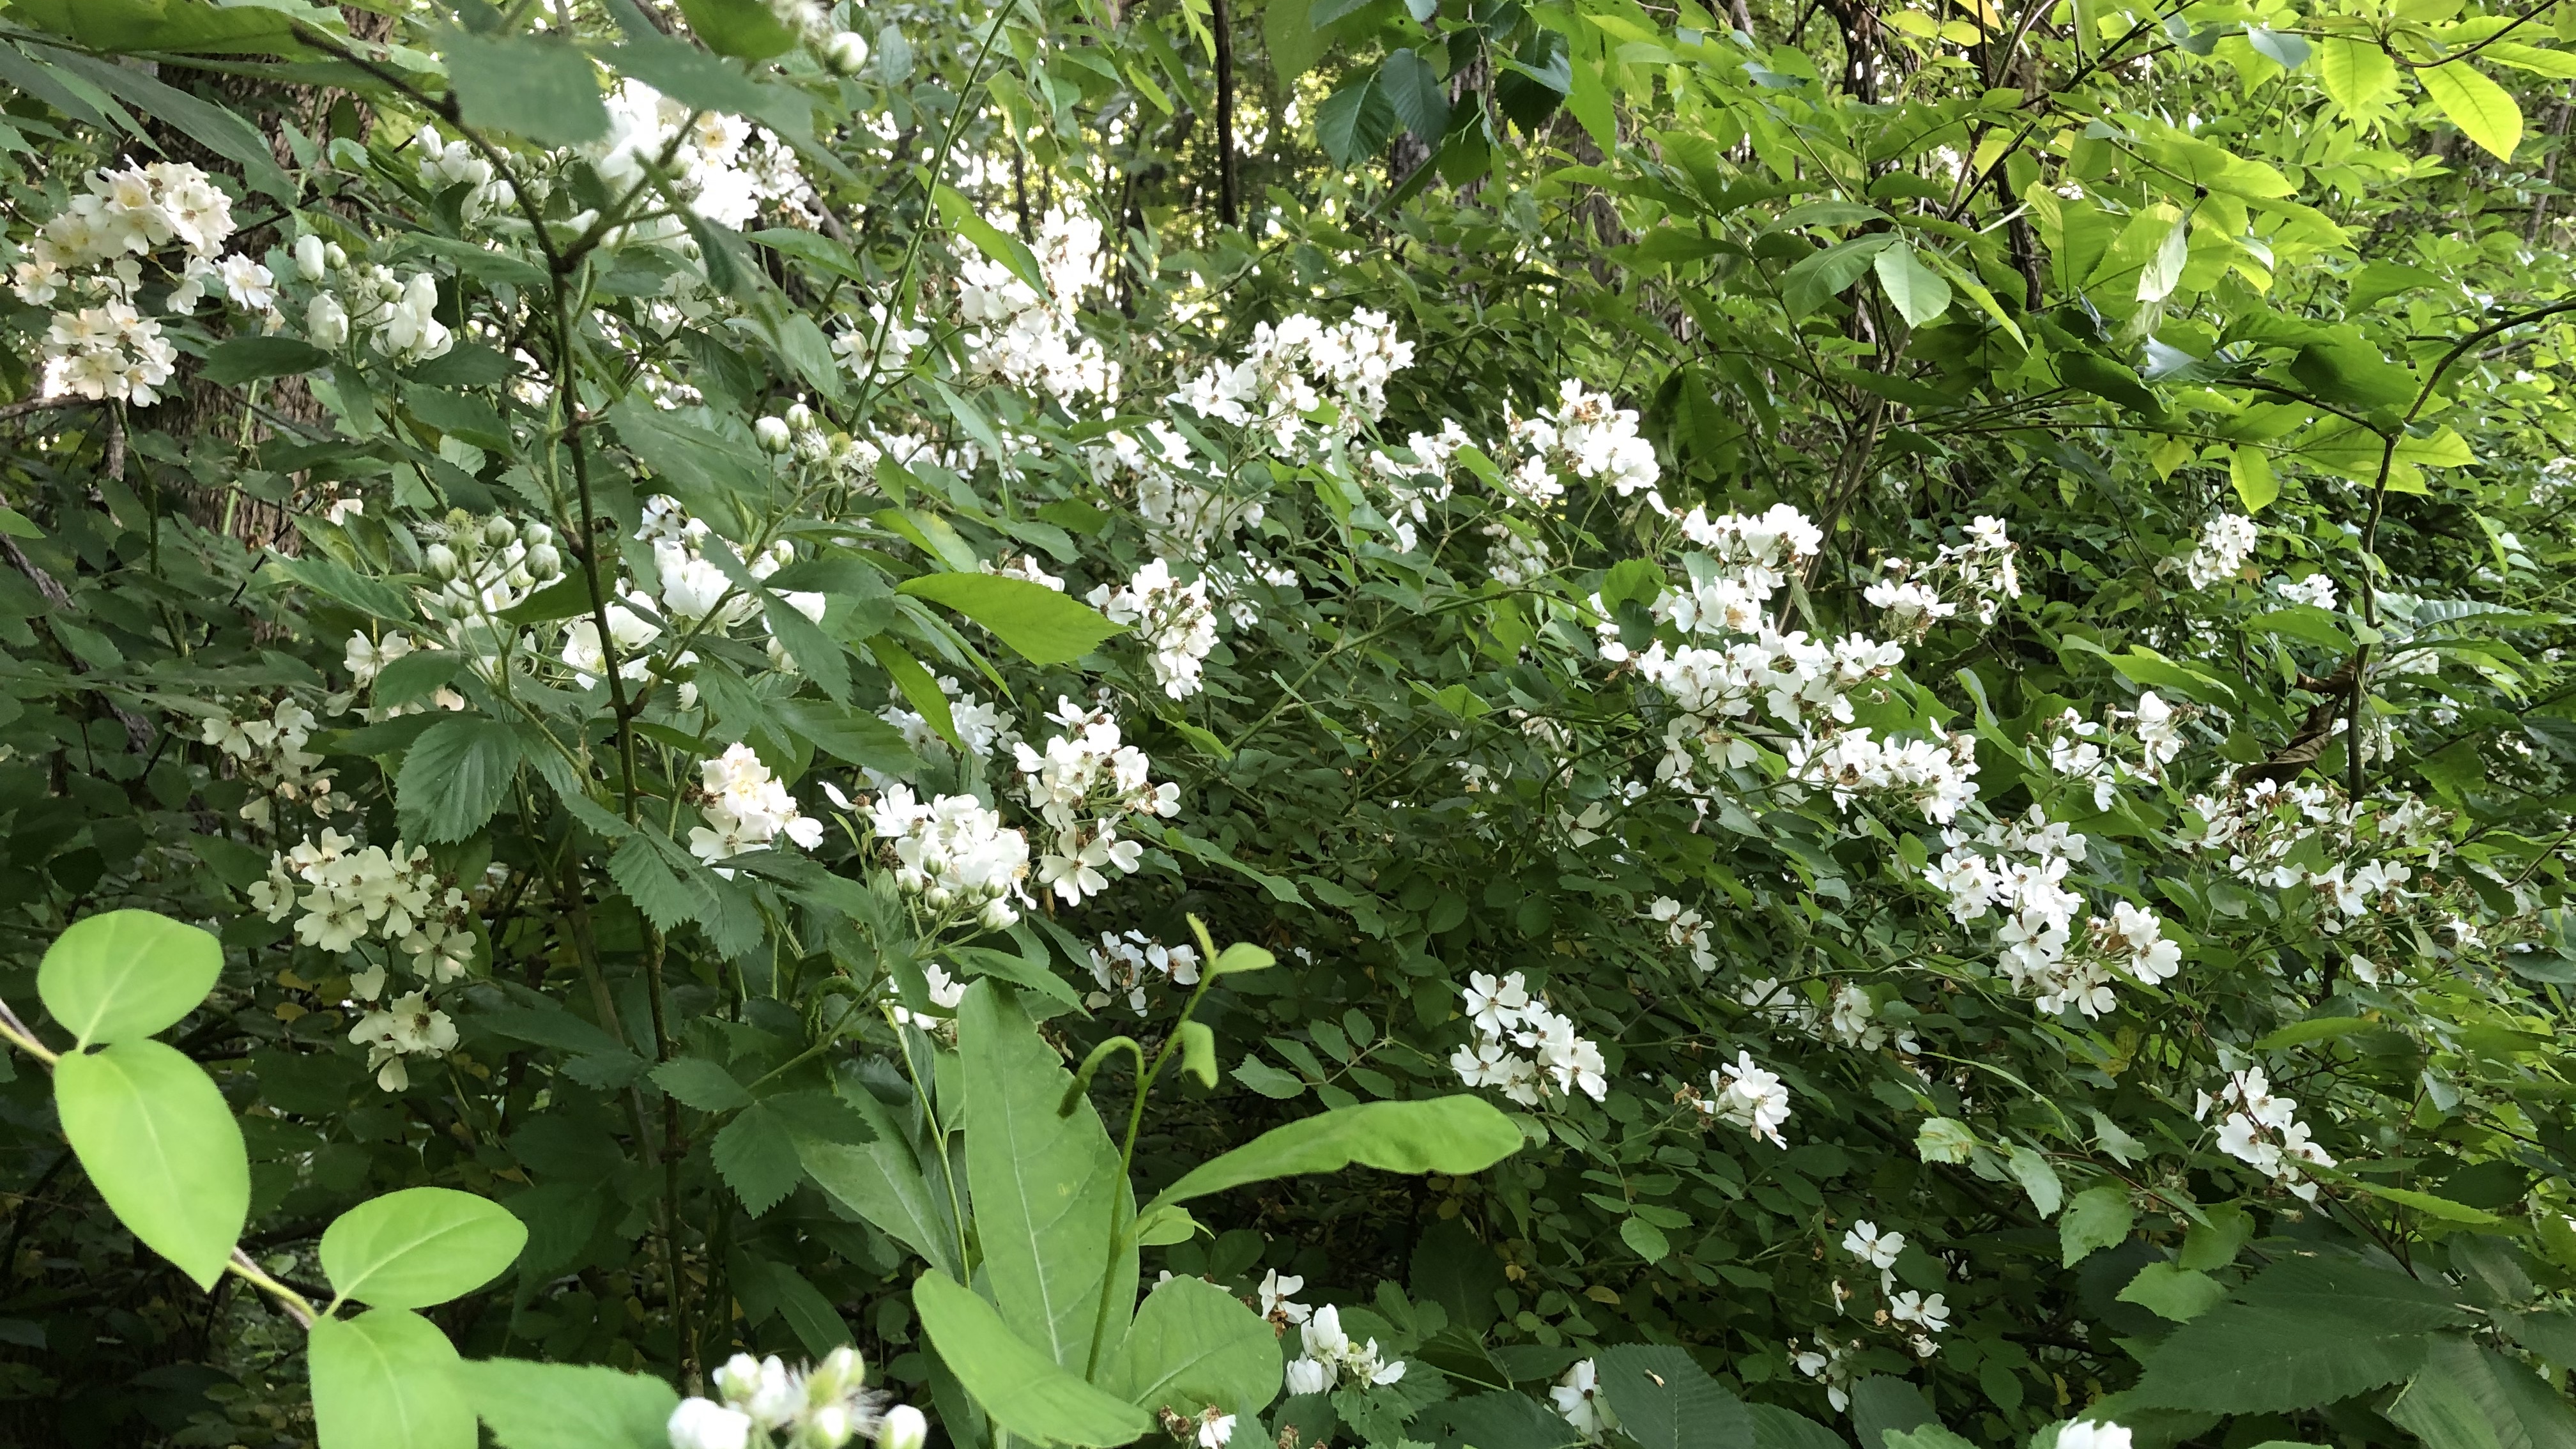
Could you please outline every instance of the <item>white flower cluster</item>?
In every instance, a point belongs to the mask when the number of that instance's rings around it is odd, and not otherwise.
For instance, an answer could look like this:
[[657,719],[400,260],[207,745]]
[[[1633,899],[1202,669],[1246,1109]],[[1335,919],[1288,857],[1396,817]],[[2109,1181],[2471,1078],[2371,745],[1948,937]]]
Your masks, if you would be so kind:
[[1574,1022],[1530,994],[1523,972],[1514,971],[1499,979],[1488,973],[1473,971],[1462,995],[1476,1039],[1454,1051],[1449,1063],[1467,1086],[1497,1088],[1509,1099],[1526,1106],[1539,1106],[1547,1097],[1582,1093],[1599,1102],[1606,1096],[1606,1065],[1597,1043],[1576,1034]]
[[738,1353],[712,1375],[719,1398],[686,1398],[672,1411],[665,1430],[672,1449],[840,1449],[859,1436],[871,1439],[879,1449],[922,1449],[927,1433],[927,1418],[908,1404],[884,1408],[883,1395],[866,1388],[864,1363],[856,1349],[843,1345],[804,1374],[789,1370],[777,1356],[757,1360]]
[[[720,566],[706,554],[715,535],[706,523],[690,515],[678,501],[665,494],[646,499],[636,539],[649,545],[656,565],[661,609],[670,619],[685,624],[711,619],[720,627],[743,623],[759,611],[759,601],[748,592],[737,591]],[[744,574],[755,581],[764,580],[795,559],[792,546],[783,540],[744,559]],[[821,595],[791,592],[781,595],[808,618],[820,619],[824,602]]]
[[340,246],[311,233],[298,237],[293,252],[297,277],[316,288],[307,303],[304,324],[307,340],[324,350],[338,352],[360,336],[387,359],[406,364],[442,356],[454,347],[454,332],[435,316],[440,294],[436,276],[426,270],[404,276],[383,265],[353,266]]
[[2338,600],[2338,591],[2332,578],[2320,570],[2301,580],[2278,576],[2266,584],[2270,592],[2290,604],[2311,606],[2325,610],[2334,610]]
[[458,215],[469,225],[497,209],[515,203],[515,193],[511,181],[497,175],[489,160],[463,139],[444,141],[434,125],[424,123],[413,142],[416,172],[425,189],[436,196],[460,186],[471,188],[464,193]]
[[[1944,1293],[1925,1294],[1912,1289],[1895,1291],[1893,1267],[1905,1246],[1904,1234],[1896,1231],[1880,1232],[1872,1221],[1858,1219],[1842,1240],[1843,1249],[1858,1261],[1879,1271],[1879,1292],[1887,1298],[1887,1306],[1879,1312],[1878,1321],[1907,1333],[1908,1344],[1918,1358],[1929,1359],[1938,1353],[1937,1335],[1949,1326],[1949,1310]],[[1848,1292],[1838,1280],[1834,1286],[1838,1303]],[[1813,1378],[1819,1373],[1802,1368]]]
[[[926,1032],[940,1033],[953,1040],[955,1024],[954,1013],[961,1004],[967,983],[950,976],[944,968],[935,962],[926,962],[922,964],[927,1004],[945,1015],[917,1014],[898,1002],[890,1006],[891,1016],[897,1025],[911,1026]],[[890,980],[887,987],[889,997],[895,994]]]
[[353,807],[347,797],[334,795],[332,772],[316,770],[323,758],[304,749],[317,722],[312,712],[292,698],[282,698],[271,706],[267,718],[240,719],[227,712],[205,718],[199,738],[241,766],[258,790],[239,810],[242,819],[261,826],[272,823],[274,800],[306,805],[319,817]]
[[[347,952],[371,935],[405,950],[414,972],[439,985],[464,976],[476,945],[468,917],[468,898],[458,886],[444,884],[424,849],[397,841],[392,849],[358,845],[354,839],[328,829],[273,857],[268,876],[249,888],[250,903],[274,922],[300,911],[294,930],[299,941],[329,953]],[[360,999],[372,1001],[381,996],[387,975],[381,966],[355,973],[351,988]]]
[[1686,1085],[1682,1094],[1706,1116],[1729,1123],[1785,1149],[1786,1142],[1779,1129],[1792,1115],[1788,1091],[1781,1077],[1755,1064],[1748,1052],[1740,1050],[1736,1062],[1710,1072],[1711,1095],[1703,1098]]
[[1977,796],[1975,736],[1962,730],[1939,742],[1918,738],[1884,741],[1873,738],[1871,729],[1864,727],[1830,732],[1819,741],[1793,740],[1785,751],[1790,778],[1825,786],[1839,808],[1847,810],[1856,798],[1865,794],[1895,795],[1936,823],[1948,823]]
[[2249,517],[2222,513],[2207,520],[2194,551],[2177,562],[2193,590],[2204,590],[2238,577],[2259,543],[2259,528]]
[[1605,1430],[1618,1427],[1618,1420],[1599,1387],[1596,1360],[1587,1358],[1574,1363],[1548,1393],[1557,1411],[1574,1429],[1588,1439],[1597,1437]]
[[[926,328],[907,325],[904,319],[890,317],[883,302],[869,302],[867,320],[845,320],[831,342],[853,376],[860,379],[900,371],[930,336]],[[869,457],[868,466],[872,470],[876,459]]]
[[969,371],[1047,395],[1068,408],[1082,396],[1115,398],[1119,373],[1095,339],[1082,334],[1077,320],[1082,296],[1105,282],[1109,258],[1103,253],[1103,227],[1089,215],[1055,210],[1043,218],[1035,249],[1047,293],[1044,297],[1007,266],[978,257],[963,262],[958,283],[961,317],[973,330],[966,338]]
[[[1822,1010],[1794,984],[1785,984],[1770,976],[1745,982],[1737,991],[1737,1000],[1763,1018],[1832,1044],[1867,1052],[1878,1051],[1892,1036],[1888,1024],[1880,1018],[1878,1002],[1865,987],[1847,981],[1825,985]],[[1911,1056],[1920,1050],[1911,1032],[1896,1032],[1898,1050]]]
[[1389,521],[1400,551],[1411,553],[1419,547],[1419,527],[1428,525],[1430,505],[1446,502],[1455,491],[1449,473],[1459,450],[1472,442],[1456,420],[1445,420],[1438,434],[1411,433],[1404,448],[1410,459],[1399,460],[1380,450],[1372,450],[1367,460],[1367,476],[1384,486],[1390,496]]
[[1063,696],[1048,718],[1062,730],[1037,750],[1022,742],[1014,746],[1024,796],[1054,833],[1053,847],[1040,855],[1039,882],[1070,905],[1104,892],[1114,871],[1118,877],[1133,873],[1142,861],[1143,845],[1119,835],[1119,827],[1131,818],[1171,817],[1179,812],[1179,786],[1150,780],[1151,761],[1140,749],[1123,743],[1115,717],[1105,708],[1087,711]]
[[1865,1347],[1858,1339],[1837,1342],[1819,1334],[1810,1348],[1800,1348],[1800,1340],[1789,1340],[1792,1366],[1805,1377],[1821,1381],[1825,1387],[1829,1405],[1837,1414],[1847,1408],[1850,1402],[1849,1389],[1858,1375],[1859,1365],[1855,1360]]
[[1157,543],[1192,558],[1202,558],[1243,530],[1258,528],[1266,516],[1266,507],[1257,495],[1236,495],[1205,484],[1196,475],[1195,456],[1187,439],[1164,421],[1153,420],[1140,433],[1123,429],[1108,433],[1083,448],[1095,485],[1114,494],[1132,495],[1138,514]]
[[1649,904],[1646,913],[1649,919],[1662,927],[1667,944],[1688,954],[1694,969],[1701,976],[1707,975],[1718,964],[1709,940],[1708,923],[1698,910],[1684,907],[1676,898],[1658,897]]
[[[2177,708],[2150,691],[2142,691],[2134,711],[2109,710],[2110,726],[2082,719],[2071,707],[2046,725],[2047,764],[2061,778],[2090,783],[2095,810],[2107,810],[2121,783],[2134,780],[2161,780],[2165,767],[2179,755],[2184,741],[2181,728],[2190,707]],[[2136,750],[2135,765],[2110,751],[2124,740]]]
[[1189,698],[1203,688],[1202,669],[1217,640],[1215,613],[1205,577],[1183,584],[1173,577],[1169,563],[1158,557],[1139,569],[1127,584],[1114,590],[1107,585],[1096,586],[1086,599],[1113,622],[1133,628],[1150,653],[1150,662],[1158,684],[1173,699]]
[[[2413,867],[2392,857],[2394,852],[2421,852],[2428,870],[2439,865],[2448,848],[2443,832],[2449,817],[2412,796],[2384,797],[2363,808],[2351,807],[2320,783],[2261,780],[2227,796],[2197,795],[2190,804],[2207,824],[2188,844],[2203,854],[2227,851],[2226,871],[2244,882],[2277,890],[2309,886],[2334,908],[2320,914],[2319,927],[2334,935],[2376,909],[2394,909],[2413,897],[2401,888],[2413,877]],[[2336,863],[2322,871],[2308,862],[2319,855]],[[2376,968],[2355,963],[2357,973],[2371,981]]]
[[1022,832],[1004,827],[1000,814],[971,795],[944,795],[922,804],[907,785],[892,784],[866,810],[871,831],[895,857],[897,886],[918,895],[934,912],[976,920],[988,930],[1005,929],[1020,918],[1016,904],[1030,901],[1023,884],[1029,871],[1028,842]]
[[1147,1008],[1146,985],[1162,979],[1179,986],[1193,986],[1200,980],[1200,960],[1196,948],[1187,944],[1168,947],[1136,930],[1123,933],[1102,932],[1099,945],[1090,950],[1090,969],[1100,989],[1087,995],[1086,1005],[1096,1010],[1123,994],[1135,1015],[1145,1016]]
[[2302,1164],[2332,1168],[2337,1161],[2311,1140],[2309,1127],[2297,1120],[2297,1100],[2272,1094],[2266,1075],[2260,1068],[2250,1067],[2233,1073],[2215,1096],[2205,1091],[2198,1094],[2194,1120],[2207,1120],[2213,1107],[2220,1109],[2216,1145],[2229,1155],[2257,1169],[2304,1201],[2314,1201],[2318,1187],[2302,1170]]
[[407,1059],[415,1057],[433,1061],[444,1057],[456,1047],[460,1038],[449,1015],[430,1006],[424,991],[413,991],[365,1014],[349,1032],[349,1041],[369,1048],[368,1070],[374,1071],[381,1090],[392,1092],[404,1091],[409,1085]]
[[1967,543],[1943,546],[1930,564],[1918,566],[1908,559],[1890,558],[1883,566],[1885,576],[1863,591],[1866,601],[1882,610],[1887,631],[1919,641],[1936,623],[1957,616],[1966,603],[1980,624],[1992,625],[2004,600],[2021,595],[2015,560],[2017,546],[2009,540],[2003,519],[1980,515],[1969,524]]
[[[749,746],[736,742],[718,756],[701,761],[698,806],[706,823],[691,829],[688,842],[692,854],[711,865],[741,854],[773,847],[781,837],[801,849],[810,850],[821,842],[823,822],[801,814],[798,804]],[[717,873],[730,878],[732,870],[717,865]]]
[[2129,1428],[2113,1423],[2079,1420],[2065,1424],[2060,1430],[2056,1442],[2057,1449],[2132,1449],[2132,1434]]
[[1354,1345],[1341,1326],[1337,1305],[1326,1305],[1316,1309],[1300,1327],[1303,1352],[1286,1365],[1285,1387],[1290,1395],[1324,1393],[1337,1386],[1382,1386],[1401,1381],[1409,1367],[1403,1360],[1383,1361],[1377,1342],[1372,1338],[1363,1345]]
[[1589,392],[1575,379],[1561,381],[1557,406],[1551,411],[1512,423],[1511,436],[1522,452],[1522,460],[1506,479],[1504,503],[1525,502],[1547,508],[1564,495],[1563,473],[1603,482],[1623,500],[1643,490],[1649,505],[1658,515],[1670,512],[1655,487],[1661,472],[1651,444],[1637,433],[1638,412],[1617,407],[1609,395]]
[[[811,190],[792,151],[772,139],[758,136],[741,116],[692,109],[631,78],[607,96],[610,131],[590,148],[594,168],[615,195],[646,184],[655,172],[667,178],[679,199],[701,218],[737,231],[752,222],[764,204],[779,207],[784,220],[810,228],[819,223]],[[623,229],[640,240],[685,239],[685,225],[676,218],[666,217],[645,226]],[[575,220],[585,227],[593,219],[586,215]]]
[[174,243],[183,252],[178,264],[161,268],[169,285],[165,305],[175,314],[192,312],[213,281],[238,308],[273,316],[275,293],[269,269],[246,257],[220,254],[235,228],[229,197],[198,168],[181,162],[91,172],[81,190],[39,228],[11,273],[15,294],[31,306],[47,306],[68,295],[85,304],[56,311],[39,346],[42,397],[74,396],[151,407],[170,378],[178,355],[156,321],[139,308],[143,262]]
[[1258,323],[1241,362],[1210,365],[1167,400],[1236,426],[1265,430],[1282,453],[1291,450],[1314,424],[1309,417],[1330,404],[1336,416],[1325,430],[1328,436],[1347,437],[1383,414],[1385,385],[1395,372],[1411,365],[1415,344],[1400,338],[1387,315],[1359,308],[1346,323],[1328,324],[1306,314],[1293,315],[1276,325]]
[[[952,727],[968,754],[980,759],[1018,744],[1015,717],[969,694],[953,676],[941,675],[935,682],[948,701]],[[881,711],[879,716],[898,731],[909,748],[926,758],[945,757],[951,749],[923,714],[897,703]],[[871,772],[871,782],[882,789],[893,777],[880,777]]]
[[2087,837],[2049,820],[2035,805],[2027,818],[1993,824],[1973,839],[1958,829],[1944,831],[1945,853],[1925,879],[1948,897],[1952,918],[1963,924],[1981,919],[1991,907],[2004,917],[1996,931],[2004,973],[2016,990],[2033,997],[2040,1011],[2053,1013],[2071,1006],[2096,1019],[2117,1007],[2114,983],[2121,978],[2152,985],[2172,978],[2179,971],[2180,947],[2163,938],[2158,916],[2126,902],[2115,903],[2111,916],[2093,918],[2085,943],[2075,946],[2072,925],[2086,910],[2085,898],[2066,884],[2070,866],[2086,859]]

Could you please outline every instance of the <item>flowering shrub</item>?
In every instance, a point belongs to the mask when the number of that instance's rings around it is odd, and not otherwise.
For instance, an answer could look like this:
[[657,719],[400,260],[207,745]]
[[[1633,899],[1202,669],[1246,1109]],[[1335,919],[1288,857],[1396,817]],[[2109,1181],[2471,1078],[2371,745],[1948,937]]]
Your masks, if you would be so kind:
[[308,10],[176,0],[145,15],[23,2],[5,14],[10,468],[0,486],[0,898],[23,926],[1,984],[12,1245],[0,1334],[13,1436],[32,1442],[362,1446],[690,1449],[1173,1444],[1388,1448],[2143,1449],[2264,1442],[2519,1449],[2576,1432],[2576,1118],[2556,1045],[2571,984],[2565,364],[2576,338],[2558,183],[2567,52],[2537,12],[2031,11],[1559,8],[879,7],[759,0]]

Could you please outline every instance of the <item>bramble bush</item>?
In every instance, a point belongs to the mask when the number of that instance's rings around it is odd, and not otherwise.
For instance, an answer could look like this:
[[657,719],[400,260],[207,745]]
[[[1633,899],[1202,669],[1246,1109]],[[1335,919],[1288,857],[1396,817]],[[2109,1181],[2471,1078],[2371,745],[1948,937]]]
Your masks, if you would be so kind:
[[10,0],[0,11],[9,440],[0,485],[0,992],[2,1437],[13,1443],[408,1449],[993,1449],[1169,1443],[1203,1449],[2112,1449],[2576,1446],[2576,1090],[2555,1043],[2575,985],[2576,677],[2565,658],[2576,555],[2576,227],[2558,171],[2576,109],[2576,6],[2455,0],[1901,5],[1383,0],[822,4],[822,0]]

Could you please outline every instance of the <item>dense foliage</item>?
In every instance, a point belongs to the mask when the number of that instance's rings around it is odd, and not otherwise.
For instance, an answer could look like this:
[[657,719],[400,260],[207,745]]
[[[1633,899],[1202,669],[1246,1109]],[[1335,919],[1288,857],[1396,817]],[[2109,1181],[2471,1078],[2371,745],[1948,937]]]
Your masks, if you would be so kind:
[[0,504],[0,997],[2,1421],[10,1443],[472,1447],[603,1449],[1150,1443],[1420,1449],[2576,1445],[2576,1089],[2555,1043],[2576,984],[2576,672],[2565,658],[2576,553],[2576,217],[2557,174],[2576,110],[2576,5],[2419,0],[1643,5],[1627,0],[914,4],[653,0],[318,6],[299,0],[9,0],[0,10],[8,293]]

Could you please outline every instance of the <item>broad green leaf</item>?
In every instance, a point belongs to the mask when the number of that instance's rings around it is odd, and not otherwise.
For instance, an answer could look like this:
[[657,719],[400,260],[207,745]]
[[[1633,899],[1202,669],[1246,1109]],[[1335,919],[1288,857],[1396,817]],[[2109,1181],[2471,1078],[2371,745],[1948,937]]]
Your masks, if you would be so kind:
[[426,1186],[392,1192],[357,1205],[333,1221],[325,1231],[318,1250],[324,1271],[339,1294],[381,1308],[423,1308],[455,1299],[490,1282],[514,1262],[528,1239],[527,1226],[502,1206],[464,1191]]
[[2319,41],[2319,74],[2329,96],[2349,113],[2366,116],[2397,96],[2398,88],[2397,65],[2379,45],[2371,40],[2327,36]]
[[680,1396],[660,1377],[596,1366],[495,1359],[459,1362],[450,1370],[464,1399],[489,1429],[501,1449],[653,1449],[666,1441],[666,1426]]
[[947,697],[928,670],[888,636],[878,634],[867,641],[870,650],[912,708],[951,748],[963,751],[964,747],[956,731],[952,709]]
[[2249,513],[2259,512],[2277,499],[2280,492],[2278,479],[2267,451],[2259,445],[2245,444],[2231,447],[2229,451],[2229,480],[2240,501]]
[[312,1325],[308,1349],[317,1449],[477,1449],[476,1420],[456,1377],[459,1358],[446,1336],[426,1318],[405,1309],[377,1308],[350,1320],[323,1319]]
[[101,58],[52,49],[47,56],[51,64],[82,79],[168,125],[191,140],[241,167],[241,175],[251,188],[292,206],[299,195],[293,180],[278,165],[267,138],[235,112],[177,88],[138,69]]
[[396,782],[397,806],[410,840],[434,844],[469,839],[485,826],[505,798],[521,758],[518,736],[505,722],[480,716],[458,716],[432,724],[406,752]]
[[848,764],[871,768],[892,775],[906,778],[921,765],[899,732],[874,712],[810,699],[792,698],[772,702],[772,708],[789,727],[824,752]]
[[[1391,102],[1380,92],[1378,72],[1372,68],[1345,81],[1317,107],[1314,125],[1317,142],[1336,163],[1345,166],[1374,150],[1385,138],[1385,133],[1396,119]],[[1271,0],[1271,4],[1292,3],[1296,0]]]
[[1036,257],[1022,240],[999,229],[983,218],[970,200],[944,185],[933,194],[943,221],[977,247],[988,259],[1006,268],[1040,295],[1047,295],[1050,290]]
[[438,43],[463,121],[470,126],[508,132],[548,146],[577,146],[606,137],[610,127],[594,64],[584,53],[561,41],[542,37],[478,35],[459,30],[446,33]]
[[2125,1241],[2137,1217],[2126,1186],[2107,1182],[2076,1194],[2067,1204],[2059,1225],[2063,1266],[2071,1267],[2097,1250],[2116,1246]]
[[2332,1403],[2407,1378],[2423,1364],[2438,1329],[2468,1321],[2446,1291],[2390,1271],[2322,1258],[2287,1258],[2238,1291],[2237,1301],[2219,1304],[2185,1324],[2149,1354],[2133,1397],[2148,1407],[2227,1413],[2290,1411]]
[[958,1266],[957,1228],[936,1196],[909,1137],[901,1132],[891,1112],[862,1089],[845,1098],[875,1129],[874,1141],[860,1147],[820,1138],[789,1124],[801,1165],[824,1192],[924,1258],[935,1269],[952,1273]]
[[2361,1187],[2371,1195],[2429,1215],[2451,1221],[2491,1227],[2501,1221],[2495,1214],[2430,1193],[2374,1183],[2362,1183]]
[[[1079,1097],[1071,1116],[1057,1115],[1073,1079],[1005,987],[988,978],[969,984],[956,1016],[966,1115],[965,1158],[986,1275],[1005,1322],[1059,1364],[1082,1374],[1092,1365],[1096,1332],[1101,1356],[1114,1350],[1134,1297],[1138,1257],[1132,1242],[1109,1255],[1110,1233],[1124,1231],[1134,1210],[1117,1152],[1088,1097]],[[1100,1309],[1105,1267],[1112,1309],[1103,1330]]]
[[1014,1335],[987,1302],[934,1268],[914,1281],[913,1302],[923,1327],[944,1362],[997,1424],[1034,1443],[1110,1449],[1142,1437],[1154,1424],[1146,1411],[1103,1391],[1062,1368],[1048,1354]]
[[1594,1357],[1600,1392],[1616,1415],[1619,1428],[1643,1449],[1695,1449],[1708,1445],[1749,1446],[1754,1438],[1753,1423],[1742,1402],[1712,1378],[1681,1348],[1662,1345],[1630,1344],[1604,1349]]
[[[2189,260],[2190,217],[2177,214],[2140,271],[2136,291],[2136,298],[2142,302],[2161,302],[2178,287]],[[2141,213],[2140,221],[2150,220],[2150,213]],[[2174,211],[2170,206],[2150,210]]]
[[1911,328],[1925,325],[1945,314],[1952,300],[1951,289],[1939,274],[1924,265],[1912,246],[1901,242],[1878,252],[1871,263],[1889,300]]
[[2329,1016],[2291,1023],[2259,1039],[2253,1044],[2256,1050],[2279,1050],[2308,1043],[2377,1029],[2380,1024],[2358,1016]]
[[1628,1216],[1620,1220],[1618,1231],[1621,1241],[1648,1263],[1660,1262],[1670,1251],[1670,1240],[1662,1229],[1640,1217]]
[[691,32],[719,54],[757,60],[780,54],[796,46],[796,35],[779,22],[774,11],[760,0],[678,0]]
[[1089,606],[1047,586],[1018,578],[977,573],[944,573],[919,576],[898,585],[899,592],[939,603],[975,620],[1032,663],[1043,665],[1069,663],[1083,656],[1123,629]]
[[1160,1284],[1147,1296],[1117,1354],[1104,1364],[1100,1387],[1146,1409],[1192,1414],[1209,1405],[1228,1413],[1265,1408],[1282,1388],[1282,1345],[1272,1324],[1225,1290],[1203,1279],[1177,1276]]
[[2007,1154],[2007,1165],[2042,1218],[2054,1216],[2063,1199],[2063,1187],[2054,1169],[2045,1156],[2030,1147],[2016,1144]]
[[1753,1449],[1848,1449],[1841,1435],[1817,1422],[1791,1410],[1768,1404],[1747,1405],[1754,1427]]
[[198,1007],[222,973],[222,949],[216,938],[205,930],[144,910],[126,909],[86,917],[69,926],[43,954],[36,989],[48,1012],[82,1046],[148,1038],[177,1023]]
[[1155,1199],[1157,1207],[1272,1178],[1339,1171],[1355,1163],[1392,1172],[1462,1174],[1484,1170],[1522,1147],[1521,1130],[1491,1104],[1475,1096],[1455,1095],[1422,1100],[1365,1103],[1336,1109],[1278,1127],[1186,1173]]
[[2429,98],[2465,136],[2498,158],[2509,162],[2523,134],[2523,116],[2511,93],[2463,60],[2415,71]]
[[243,1135],[219,1089],[201,1068],[167,1044],[146,1039],[122,1042],[97,1051],[65,1053],[55,1065],[54,1086],[61,1127],[96,1189],[124,1227],[206,1289],[214,1285],[240,1236],[249,1208],[249,1171]]
[[2446,1335],[2437,1340],[2424,1366],[2381,1412],[2416,1436],[2426,1449],[2559,1449],[2576,1440],[2576,1411],[2531,1369],[2461,1338]]
[[1406,128],[1422,141],[1437,145],[1449,125],[1450,105],[1445,83],[1430,62],[1409,46],[1391,51],[1381,64],[1377,86]]
[[283,336],[243,335],[229,338],[210,349],[201,375],[209,381],[233,386],[265,378],[307,373],[329,365],[332,355],[300,339]]
[[1875,233],[1841,242],[1802,258],[1780,275],[1779,284],[1783,305],[1792,317],[1802,317],[1853,286],[1873,265],[1877,254],[1899,243],[1893,234]]
[[2187,1322],[2206,1312],[2226,1297],[2226,1287],[2207,1275],[2170,1262],[2153,1262],[2144,1266],[2118,1296],[2120,1301],[2140,1304],[2161,1317],[2177,1322]]

